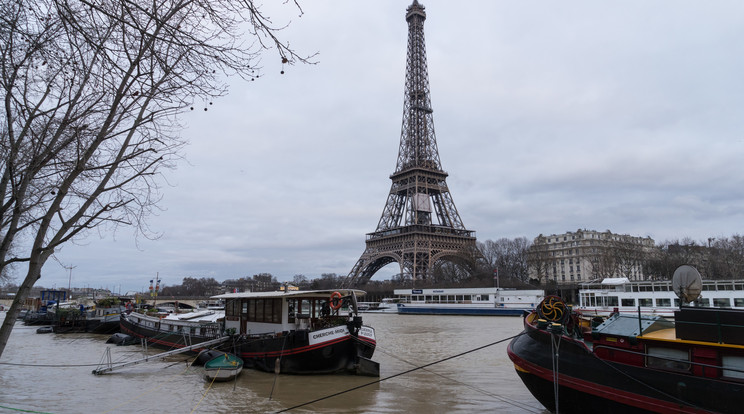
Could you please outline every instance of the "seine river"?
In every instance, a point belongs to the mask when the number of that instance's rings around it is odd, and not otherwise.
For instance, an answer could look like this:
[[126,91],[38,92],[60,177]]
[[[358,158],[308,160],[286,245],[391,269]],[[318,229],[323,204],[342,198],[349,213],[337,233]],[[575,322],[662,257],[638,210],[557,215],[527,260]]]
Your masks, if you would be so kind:
[[[375,383],[375,378],[350,376],[302,376],[276,375],[245,369],[236,381],[211,384],[204,379],[202,367],[188,367],[187,356],[179,355],[140,364],[102,375],[95,375],[91,372],[105,358],[108,347],[113,361],[135,360],[144,357],[141,346],[116,347],[105,343],[108,336],[85,334],[36,334],[36,328],[17,323],[0,362],[0,412],[71,413],[259,413],[288,411],[294,413],[471,413],[480,412],[549,414],[522,385],[506,353],[507,341],[472,352],[468,351],[514,336],[521,332],[521,317],[435,316],[364,314],[364,323],[375,328],[378,346],[373,359],[381,364],[380,381]],[[466,354],[411,372],[404,372],[462,353]]]

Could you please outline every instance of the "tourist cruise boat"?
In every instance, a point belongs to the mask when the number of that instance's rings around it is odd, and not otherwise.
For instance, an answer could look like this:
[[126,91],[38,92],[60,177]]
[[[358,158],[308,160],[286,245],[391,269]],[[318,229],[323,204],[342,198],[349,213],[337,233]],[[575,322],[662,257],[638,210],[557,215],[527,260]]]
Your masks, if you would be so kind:
[[[672,281],[631,281],[626,278],[607,278],[598,283],[584,283],[579,291],[579,304],[575,309],[584,314],[588,315],[607,316],[616,312],[623,314],[638,313],[640,308],[640,313],[673,317],[675,310],[679,310],[680,300],[676,294]],[[702,280],[701,296],[690,306],[744,309],[744,280]]]
[[[224,319],[220,321],[185,316],[161,318],[136,313],[123,314],[120,323],[122,333],[136,338],[145,339],[148,344],[168,349],[187,348],[196,354],[208,348],[195,346],[224,338],[226,349],[244,361],[244,367],[269,372],[295,374],[325,374],[344,373],[374,376],[379,376],[379,364],[371,360],[376,346],[375,329],[363,324],[356,308],[356,297],[365,295],[363,291],[347,289],[303,291],[288,289],[284,291],[229,293],[212,297],[225,301]],[[196,313],[222,314],[216,310]]]
[[[685,282],[677,290],[683,304],[675,312],[673,320],[656,315],[614,313],[607,318],[587,316],[577,312],[556,296],[549,296],[524,318],[524,331],[510,342],[507,352],[525,386],[550,412],[598,413],[741,413],[744,406],[744,310],[683,306],[696,299],[700,291],[699,287],[692,288]],[[678,269],[674,275],[682,274],[688,270]]]
[[398,301],[397,308],[399,314],[459,315],[521,316],[526,311],[532,310],[544,297],[544,290],[521,290],[492,287],[487,288],[420,289],[396,289],[394,292]]

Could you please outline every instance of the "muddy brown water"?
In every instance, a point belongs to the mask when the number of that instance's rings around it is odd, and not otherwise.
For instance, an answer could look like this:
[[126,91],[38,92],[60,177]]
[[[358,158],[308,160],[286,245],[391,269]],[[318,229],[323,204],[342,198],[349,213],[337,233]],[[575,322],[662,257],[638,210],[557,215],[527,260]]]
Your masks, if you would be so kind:
[[[102,375],[91,374],[98,364],[107,360],[107,347],[114,362],[141,359],[144,355],[141,346],[116,347],[105,343],[108,336],[85,334],[36,334],[36,328],[17,323],[0,362],[0,412],[79,413],[261,413],[287,411],[294,413],[474,413],[479,412],[548,414],[522,384],[506,354],[507,341],[472,352],[468,351],[514,336],[522,330],[521,317],[448,316],[364,314],[364,323],[375,328],[378,346],[373,359],[381,364],[380,382],[374,378],[349,376],[304,376],[276,375],[245,369],[236,381],[211,384],[204,379],[203,367],[189,366],[190,357],[183,355],[154,360]],[[461,353],[465,354],[422,369],[408,371]],[[151,348],[150,355],[162,351]]]

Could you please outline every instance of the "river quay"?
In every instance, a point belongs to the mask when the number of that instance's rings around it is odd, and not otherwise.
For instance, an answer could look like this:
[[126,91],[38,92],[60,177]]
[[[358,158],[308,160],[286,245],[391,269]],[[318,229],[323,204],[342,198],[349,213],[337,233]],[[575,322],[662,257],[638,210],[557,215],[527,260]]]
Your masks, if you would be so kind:
[[[280,412],[305,413],[468,413],[479,412],[548,414],[520,382],[506,353],[507,339],[522,331],[520,317],[447,316],[364,314],[365,323],[376,328],[378,346],[373,359],[381,364],[381,379],[351,376],[307,376],[275,375],[246,369],[235,381],[211,384],[204,379],[203,367],[189,366],[190,356],[180,355],[155,360],[103,375],[95,375],[91,372],[105,359],[108,347],[113,362],[141,359],[144,351],[140,345],[117,347],[105,343],[108,336],[88,334],[36,334],[36,328],[17,322],[5,352],[0,360],[0,412],[63,413],[257,413]],[[418,368],[459,354],[463,355],[423,368]],[[473,349],[504,340],[477,351]],[[150,349],[149,354],[161,352]]]

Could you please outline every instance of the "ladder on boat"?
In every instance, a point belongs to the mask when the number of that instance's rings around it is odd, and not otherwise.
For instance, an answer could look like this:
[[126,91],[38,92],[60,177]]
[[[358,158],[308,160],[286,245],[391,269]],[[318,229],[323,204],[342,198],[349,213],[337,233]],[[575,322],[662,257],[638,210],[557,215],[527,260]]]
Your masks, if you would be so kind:
[[200,348],[218,344],[228,341],[232,336],[225,336],[219,338],[173,350],[146,357],[138,360],[114,364],[111,362],[110,347],[107,347],[106,351],[108,358],[108,362],[104,364],[99,365],[99,367],[92,371],[93,374],[100,375],[125,367],[134,365],[154,359],[157,359],[190,351],[196,348]]

